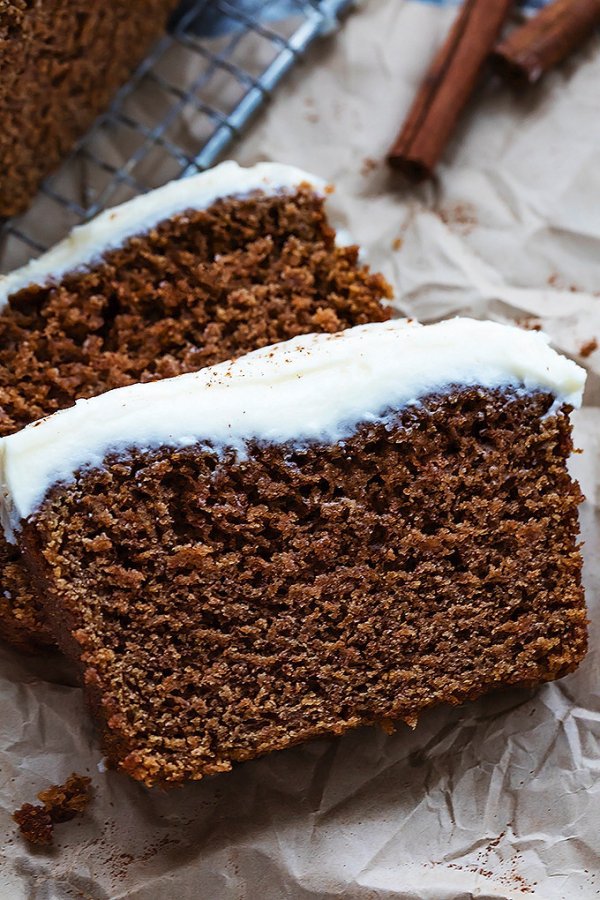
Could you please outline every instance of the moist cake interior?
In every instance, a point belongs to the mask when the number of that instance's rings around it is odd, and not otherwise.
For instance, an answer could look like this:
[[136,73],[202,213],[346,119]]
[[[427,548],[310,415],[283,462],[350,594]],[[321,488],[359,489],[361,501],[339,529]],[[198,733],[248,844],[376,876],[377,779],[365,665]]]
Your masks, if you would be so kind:
[[86,0],[0,0],[0,214],[0,218],[16,214],[26,208],[43,177],[54,168],[100,113],[106,109],[113,95],[165,30],[168,16],[178,5],[178,0],[103,0],[97,3]]
[[103,732],[104,749],[110,763],[148,785],[173,783],[229,769],[233,763],[322,734],[337,734],[361,724],[401,719],[413,724],[424,709],[436,703],[460,703],[502,684],[534,685],[574,670],[586,650],[586,621],[577,538],[580,491],[567,472],[566,461],[572,448],[567,405],[555,413],[553,394],[542,391],[456,387],[401,410],[391,410],[378,422],[359,425],[346,440],[330,444],[249,444],[247,460],[200,445],[179,449],[136,450],[108,457],[103,468],[81,470],[72,484],[54,486],[20,535],[56,638],[67,654],[80,662],[83,681]]
[[[260,194],[215,202],[209,209],[176,216],[104,255],[98,262],[46,286],[33,285],[14,294],[0,315],[0,436],[8,434],[41,417],[112,388],[177,375],[238,356],[256,348],[312,331],[335,331],[358,324],[387,319],[390,313],[380,302],[392,293],[384,279],[359,263],[357,247],[336,247],[335,235],[326,218],[323,199],[307,186],[294,193]],[[2,540],[0,544],[0,634],[21,648],[30,649],[51,639],[35,606],[28,578],[16,549]]]

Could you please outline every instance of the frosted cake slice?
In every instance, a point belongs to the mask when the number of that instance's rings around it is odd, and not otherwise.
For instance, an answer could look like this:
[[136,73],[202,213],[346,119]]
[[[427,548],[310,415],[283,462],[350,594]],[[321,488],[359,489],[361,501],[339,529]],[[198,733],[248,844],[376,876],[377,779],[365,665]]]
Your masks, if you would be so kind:
[[[171,184],[103,213],[40,258],[0,280],[0,436],[8,434],[73,402],[125,385],[178,375],[308,332],[328,332],[389,317],[381,301],[391,295],[387,282],[360,263],[356,246],[337,246],[335,231],[328,217],[327,186],[319,179],[293,167],[268,162],[245,169],[230,161],[205,173]],[[0,636],[23,648],[31,649],[50,640],[18,553],[0,540]]]
[[2,440],[3,521],[8,539],[18,543],[31,570],[48,621],[61,648],[78,663],[109,763],[148,785],[178,782],[229,769],[234,763],[314,737],[384,720],[415,722],[423,710],[437,703],[461,703],[500,685],[532,685],[570,673],[584,656],[587,641],[577,514],[580,492],[565,465],[572,448],[569,411],[581,401],[585,372],[552,350],[543,335],[487,322],[457,319],[425,327],[404,320],[361,326],[334,335],[307,335],[193,374],[124,388],[79,403]]

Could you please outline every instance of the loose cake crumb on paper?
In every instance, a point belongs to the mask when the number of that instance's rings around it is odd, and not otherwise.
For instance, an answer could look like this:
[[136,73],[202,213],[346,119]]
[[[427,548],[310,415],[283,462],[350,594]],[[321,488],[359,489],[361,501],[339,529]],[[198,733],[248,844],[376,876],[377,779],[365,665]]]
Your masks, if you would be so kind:
[[20,833],[29,843],[43,846],[47,846],[51,844],[53,839],[53,824],[50,815],[43,806],[36,804],[25,803],[22,807],[14,812],[13,817],[19,828]]
[[19,828],[21,835],[30,843],[42,846],[52,845],[54,824],[68,821],[85,810],[91,799],[91,778],[73,772],[63,785],[53,785],[46,790],[38,793],[37,797],[42,805],[26,803],[19,809],[14,812],[13,817]]

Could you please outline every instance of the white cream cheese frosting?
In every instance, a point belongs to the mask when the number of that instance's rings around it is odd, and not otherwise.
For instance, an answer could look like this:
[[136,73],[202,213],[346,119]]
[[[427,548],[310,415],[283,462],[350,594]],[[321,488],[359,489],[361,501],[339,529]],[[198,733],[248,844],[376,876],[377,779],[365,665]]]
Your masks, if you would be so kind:
[[107,453],[133,447],[184,446],[207,441],[217,449],[232,448],[243,458],[249,439],[278,443],[315,441],[329,443],[344,439],[358,423],[378,420],[389,408],[403,408],[452,385],[492,387],[512,386],[528,391],[541,388],[554,394],[557,402],[580,406],[586,376],[583,368],[552,350],[545,335],[491,322],[457,318],[426,326],[405,319],[359,326],[334,335],[311,334],[253,352],[237,360],[166,380],[120,388],[91,399],[78,401],[74,406],[39,421],[0,441],[0,478],[3,500],[3,523],[8,539],[14,539],[15,528],[38,508],[48,490],[58,482],[69,481],[80,468],[101,466]]
[[92,264],[104,253],[123,245],[126,240],[135,235],[145,233],[160,222],[189,209],[206,209],[220,198],[244,196],[256,191],[272,194],[282,191],[294,191],[300,184],[309,183],[318,194],[324,195],[326,184],[322,179],[289,165],[266,162],[245,169],[232,161],[226,161],[211,169],[185,179],[176,180],[114,208],[108,209],[87,223],[73,229],[70,235],[49,251],[21,268],[0,278],[0,309],[12,294],[31,284],[43,285],[70,272]]

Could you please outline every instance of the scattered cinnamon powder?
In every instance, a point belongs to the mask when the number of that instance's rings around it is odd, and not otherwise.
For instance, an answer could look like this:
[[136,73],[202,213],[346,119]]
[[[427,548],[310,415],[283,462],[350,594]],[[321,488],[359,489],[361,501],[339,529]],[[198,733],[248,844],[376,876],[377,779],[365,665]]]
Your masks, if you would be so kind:
[[46,790],[39,792],[37,796],[42,805],[26,803],[19,809],[14,812],[13,817],[19,828],[21,835],[32,844],[47,846],[53,842],[54,824],[66,822],[85,810],[91,799],[91,781],[89,777],[72,773],[64,784],[52,786]]
[[533,316],[527,316],[517,320],[518,326],[526,330],[537,331],[541,331],[542,327],[541,323],[539,319]]
[[477,211],[473,204],[466,202],[457,202],[439,208],[438,211],[439,218],[450,228],[461,232],[464,234],[470,234],[478,224]]
[[378,167],[378,161],[370,157],[365,157],[362,162],[361,171],[361,176],[367,176]]
[[594,337],[583,344],[580,349],[580,356],[584,358],[588,357],[597,350],[599,345],[598,340]]

